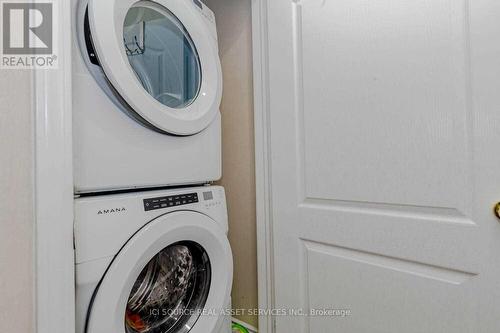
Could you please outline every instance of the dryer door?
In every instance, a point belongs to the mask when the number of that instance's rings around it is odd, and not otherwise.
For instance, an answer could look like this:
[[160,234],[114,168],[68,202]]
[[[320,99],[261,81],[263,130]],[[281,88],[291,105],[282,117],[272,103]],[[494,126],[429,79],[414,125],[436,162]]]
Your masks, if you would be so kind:
[[87,333],[113,332],[118,333],[157,333],[161,332],[192,333],[213,332],[225,319],[219,315],[225,311],[229,299],[232,282],[232,257],[230,247],[226,236],[216,222],[203,214],[187,211],[182,211],[165,215],[150,223],[130,239],[113,261],[94,295],[94,299],[88,314]]
[[89,0],[88,17],[91,35],[91,41],[100,64],[108,80],[116,92],[140,118],[160,131],[178,135],[193,135],[205,129],[214,119],[219,109],[222,91],[222,75],[216,42],[203,18],[199,7],[190,1],[166,0],[150,0],[146,1],[128,0]]

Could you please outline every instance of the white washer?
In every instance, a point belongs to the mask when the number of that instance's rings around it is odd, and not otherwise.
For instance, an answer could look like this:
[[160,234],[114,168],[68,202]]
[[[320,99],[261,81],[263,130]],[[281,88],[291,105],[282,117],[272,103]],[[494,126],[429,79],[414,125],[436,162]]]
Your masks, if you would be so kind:
[[74,31],[73,93],[75,192],[82,193],[124,189],[206,183],[221,178],[221,118],[219,110],[222,93],[222,75],[217,43],[217,31],[213,12],[198,0],[72,0],[75,18]]
[[75,247],[76,251],[77,333],[157,333],[161,332],[178,333],[230,333],[230,292],[232,284],[232,256],[227,236],[227,214],[224,190],[220,187],[201,187],[172,191],[159,191],[81,198],[76,199]]

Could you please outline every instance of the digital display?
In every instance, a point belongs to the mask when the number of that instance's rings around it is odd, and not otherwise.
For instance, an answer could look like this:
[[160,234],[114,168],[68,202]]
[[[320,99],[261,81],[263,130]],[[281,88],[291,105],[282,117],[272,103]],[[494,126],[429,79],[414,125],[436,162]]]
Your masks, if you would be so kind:
[[208,201],[213,200],[213,193],[211,192],[204,192],[203,195],[205,201]]
[[144,207],[145,211],[148,211],[160,209],[185,205],[199,202],[197,193],[192,193],[188,194],[183,194],[171,196],[154,198],[144,200]]

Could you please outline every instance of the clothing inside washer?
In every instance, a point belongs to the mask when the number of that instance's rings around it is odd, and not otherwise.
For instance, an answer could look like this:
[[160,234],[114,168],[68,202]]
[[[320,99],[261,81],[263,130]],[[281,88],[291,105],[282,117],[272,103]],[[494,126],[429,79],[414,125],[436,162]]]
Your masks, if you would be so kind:
[[211,273],[211,268],[208,255],[201,246],[193,242],[180,242],[172,245],[164,249],[150,261],[142,271],[136,281],[129,296],[125,317],[125,327],[127,333],[143,333],[147,332],[156,333],[172,332],[181,333],[189,332],[198,319],[205,305],[210,287]]

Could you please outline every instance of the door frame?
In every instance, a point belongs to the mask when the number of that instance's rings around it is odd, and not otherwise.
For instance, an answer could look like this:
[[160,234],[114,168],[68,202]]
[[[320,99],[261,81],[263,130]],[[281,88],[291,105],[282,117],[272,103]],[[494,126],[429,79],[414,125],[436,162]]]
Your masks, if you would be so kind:
[[32,111],[34,115],[34,155],[35,165],[34,176],[35,187],[34,196],[35,204],[33,252],[34,264],[34,328],[37,333],[75,333],[75,295],[73,229],[73,172],[72,161],[73,157],[72,136],[72,55],[72,14],[70,1],[58,1],[58,9],[56,13],[58,21],[59,52],[58,59],[60,68],[45,70],[32,70],[31,75]]
[[[257,254],[258,258],[258,296],[260,309],[273,309],[275,303],[274,298],[273,227],[272,210],[270,160],[271,147],[270,142],[269,85],[268,56],[268,43],[267,0],[252,0],[252,24],[253,58],[254,106],[255,148],[256,193]],[[270,316],[260,315],[259,320],[259,333],[275,333],[275,320]]]

